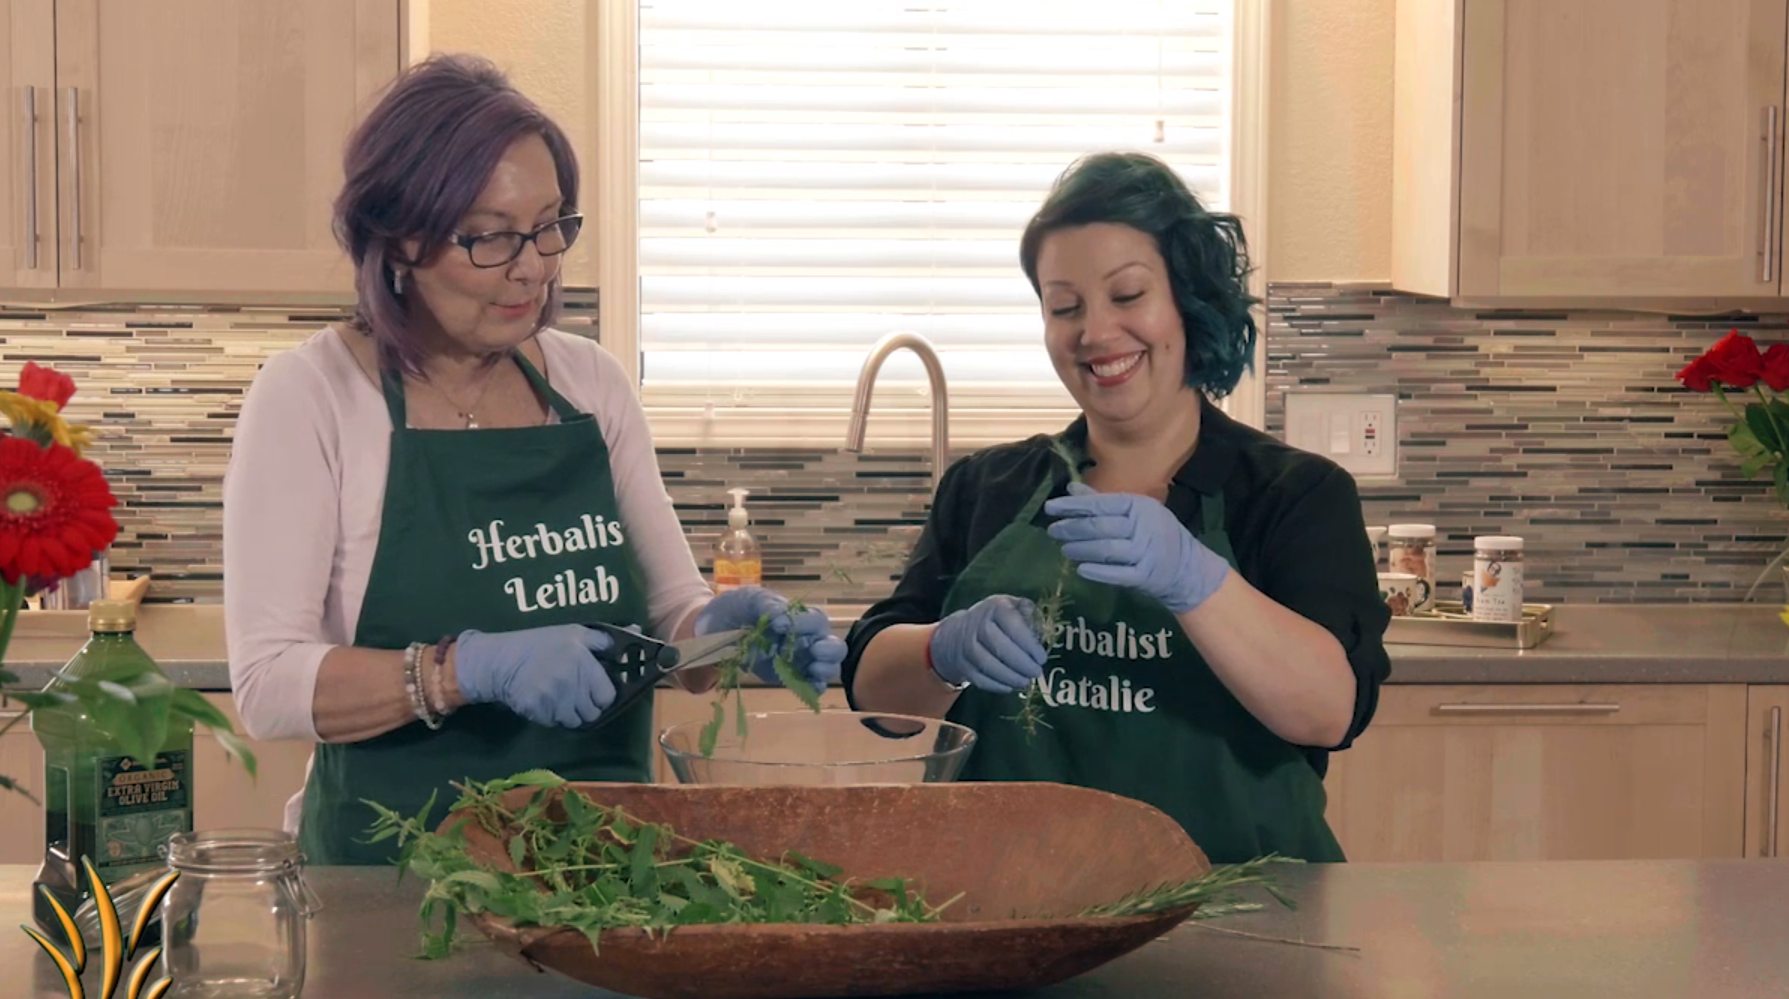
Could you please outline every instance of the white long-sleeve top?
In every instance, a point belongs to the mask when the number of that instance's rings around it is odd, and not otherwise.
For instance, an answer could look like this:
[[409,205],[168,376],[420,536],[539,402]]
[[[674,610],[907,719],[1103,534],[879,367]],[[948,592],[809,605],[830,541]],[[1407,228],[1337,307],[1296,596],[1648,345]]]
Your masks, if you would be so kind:
[[[227,652],[235,703],[249,738],[318,740],[311,711],[321,661],[332,646],[352,645],[381,527],[392,424],[382,395],[333,329],[323,329],[299,346],[273,356],[254,380],[239,417],[224,486],[224,593]],[[619,509],[645,576],[650,634],[665,639],[710,597],[664,486],[646,418],[619,362],[593,340],[548,329],[539,335],[548,383],[579,409],[597,418],[609,451]]]

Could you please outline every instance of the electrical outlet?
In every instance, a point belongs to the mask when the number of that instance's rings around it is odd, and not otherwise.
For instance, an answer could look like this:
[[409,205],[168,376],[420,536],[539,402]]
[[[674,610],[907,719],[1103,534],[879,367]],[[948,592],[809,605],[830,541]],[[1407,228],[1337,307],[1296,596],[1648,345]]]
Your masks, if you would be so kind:
[[1397,475],[1396,395],[1288,390],[1285,394],[1285,441],[1292,446],[1328,457],[1356,476],[1371,478],[1391,477]]

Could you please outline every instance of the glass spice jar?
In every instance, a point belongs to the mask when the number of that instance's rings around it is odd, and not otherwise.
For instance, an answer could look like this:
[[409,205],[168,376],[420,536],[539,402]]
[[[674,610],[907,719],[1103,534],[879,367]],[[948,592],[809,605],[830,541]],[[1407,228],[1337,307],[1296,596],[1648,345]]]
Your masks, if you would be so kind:
[[1418,576],[1416,599],[1411,608],[1411,613],[1428,613],[1434,609],[1436,584],[1435,553],[1436,526],[1427,524],[1390,524],[1387,529],[1388,545],[1388,567],[1390,571],[1408,573]]
[[1480,536],[1475,539],[1472,616],[1476,621],[1519,622],[1523,619],[1524,593],[1524,540],[1519,536]]
[[168,997],[252,996],[256,999],[298,999],[304,986],[308,919],[322,907],[303,877],[304,859],[291,835],[272,829],[226,829],[177,834],[168,840],[168,867],[181,873],[162,901],[163,941],[162,971],[172,980]]

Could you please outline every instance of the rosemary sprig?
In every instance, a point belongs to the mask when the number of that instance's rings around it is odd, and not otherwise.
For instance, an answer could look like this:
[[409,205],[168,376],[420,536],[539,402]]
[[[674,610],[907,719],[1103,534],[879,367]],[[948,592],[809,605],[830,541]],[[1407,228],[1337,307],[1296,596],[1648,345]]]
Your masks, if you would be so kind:
[[1267,868],[1273,863],[1298,863],[1302,861],[1281,856],[1276,853],[1245,862],[1213,868],[1197,878],[1133,893],[1115,902],[1085,909],[1080,914],[1086,916],[1133,916],[1161,912],[1199,904],[1192,918],[1211,918],[1260,909],[1260,904],[1243,901],[1234,890],[1247,885],[1258,885],[1277,901],[1289,909],[1296,909],[1295,903],[1276,886]]
[[[1074,564],[1065,558],[1060,563],[1054,589],[1036,603],[1032,622],[1034,632],[1047,651],[1046,665],[1056,657],[1061,635],[1066,623],[1065,612],[1069,603],[1065,590],[1066,584],[1074,573]],[[1035,738],[1038,729],[1051,727],[1045,718],[1046,703],[1041,679],[1025,687],[1020,693],[1020,707],[1007,719],[1019,725],[1029,738]],[[1084,483],[1078,460],[1058,435],[1051,438],[1051,449],[1067,470],[1071,482]]]

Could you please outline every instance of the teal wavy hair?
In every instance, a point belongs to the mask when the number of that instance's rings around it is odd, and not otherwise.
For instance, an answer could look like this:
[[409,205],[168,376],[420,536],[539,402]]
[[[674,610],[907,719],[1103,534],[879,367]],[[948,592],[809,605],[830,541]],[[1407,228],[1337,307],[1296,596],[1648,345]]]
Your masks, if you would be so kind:
[[1186,332],[1185,383],[1217,399],[1228,395],[1252,366],[1258,331],[1252,310],[1260,301],[1249,293],[1247,282],[1251,268],[1241,221],[1233,215],[1209,212],[1187,186],[1166,164],[1145,154],[1110,152],[1083,156],[1062,173],[1024,231],[1020,246],[1020,263],[1035,292],[1041,293],[1036,267],[1042,240],[1054,231],[1098,223],[1125,225],[1151,235],[1167,266],[1170,287]]

